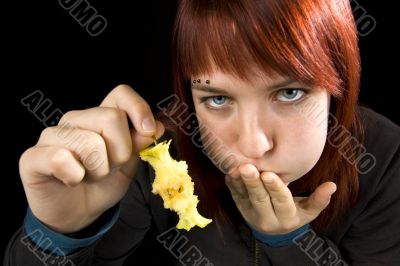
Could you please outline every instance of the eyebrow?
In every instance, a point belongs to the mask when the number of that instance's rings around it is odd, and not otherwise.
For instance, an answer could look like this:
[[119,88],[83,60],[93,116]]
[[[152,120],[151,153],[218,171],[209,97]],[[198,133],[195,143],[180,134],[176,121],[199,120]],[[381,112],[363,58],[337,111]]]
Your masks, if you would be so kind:
[[[200,84],[201,85],[196,85],[192,86],[192,89],[196,90],[200,90],[205,92],[216,93],[226,94],[229,93],[225,90],[220,88],[214,87],[208,85],[204,85]],[[271,90],[287,86],[295,82],[294,80],[288,79],[289,80],[285,80],[272,85],[273,86],[269,86],[267,89]]]

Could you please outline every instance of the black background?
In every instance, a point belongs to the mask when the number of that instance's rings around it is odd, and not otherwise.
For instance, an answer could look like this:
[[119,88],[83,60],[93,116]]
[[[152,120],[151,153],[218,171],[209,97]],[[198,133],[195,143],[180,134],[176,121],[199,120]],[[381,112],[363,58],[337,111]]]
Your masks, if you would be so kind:
[[[92,5],[107,21],[107,27],[99,36],[93,37],[61,7],[57,1],[17,1],[10,6],[3,6],[3,12],[8,16],[2,24],[2,36],[3,50],[2,61],[2,121],[3,144],[2,175],[2,242],[0,248],[3,251],[8,240],[22,223],[26,208],[26,202],[18,172],[18,158],[24,150],[35,144],[44,126],[28,109],[21,104],[21,99],[34,91],[39,90],[51,101],[53,110],[57,108],[65,112],[74,109],[83,109],[98,105],[110,90],[117,85],[123,83],[131,85],[154,107],[155,103],[169,95],[172,90],[170,44],[171,31],[176,8],[176,0],[132,1],[113,0],[115,1],[89,1]],[[369,106],[399,124],[398,106],[399,102],[395,95],[398,86],[395,59],[399,56],[392,36],[398,33],[397,25],[391,21],[395,16],[393,9],[387,2],[368,0],[358,2],[376,21],[378,25],[373,32],[367,36],[360,37],[360,45],[363,65],[360,102]]]

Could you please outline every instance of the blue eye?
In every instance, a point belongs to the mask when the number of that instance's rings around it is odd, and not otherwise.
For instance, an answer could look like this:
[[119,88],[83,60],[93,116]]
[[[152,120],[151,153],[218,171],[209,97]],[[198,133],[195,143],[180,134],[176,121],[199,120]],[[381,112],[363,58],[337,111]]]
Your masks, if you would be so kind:
[[278,92],[277,99],[282,102],[294,102],[298,100],[304,96],[305,92],[304,90],[300,89],[283,89]]
[[225,96],[214,96],[210,97],[207,97],[206,102],[208,105],[214,108],[220,108],[226,103],[227,99],[227,97]]

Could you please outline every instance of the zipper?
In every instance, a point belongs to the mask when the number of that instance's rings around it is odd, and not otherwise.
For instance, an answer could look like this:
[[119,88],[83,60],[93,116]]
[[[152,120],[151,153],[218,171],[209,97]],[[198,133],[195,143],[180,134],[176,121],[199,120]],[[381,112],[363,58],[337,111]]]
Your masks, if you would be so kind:
[[254,266],[258,266],[259,264],[259,253],[258,248],[259,250],[258,243],[258,242],[254,236],[253,237],[253,241],[254,245],[253,243],[254,250],[253,255],[254,253]]

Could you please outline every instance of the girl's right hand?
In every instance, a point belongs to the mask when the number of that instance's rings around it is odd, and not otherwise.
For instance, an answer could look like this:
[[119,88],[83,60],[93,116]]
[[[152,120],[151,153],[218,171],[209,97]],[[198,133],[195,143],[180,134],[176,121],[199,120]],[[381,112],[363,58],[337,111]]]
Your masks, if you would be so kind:
[[[33,213],[39,220],[52,229],[61,233],[70,233],[75,232],[89,225],[103,213],[121,200],[128,188],[136,169],[139,151],[148,146],[154,141],[153,137],[159,138],[164,133],[164,126],[159,122],[155,122],[151,109],[144,99],[131,88],[125,85],[120,85],[111,91],[98,107],[77,111],[70,111],[63,116],[57,126],[44,129],[36,145],[25,151],[20,158],[19,165],[20,174],[29,205]],[[128,119],[132,122],[133,128],[129,129]]]

